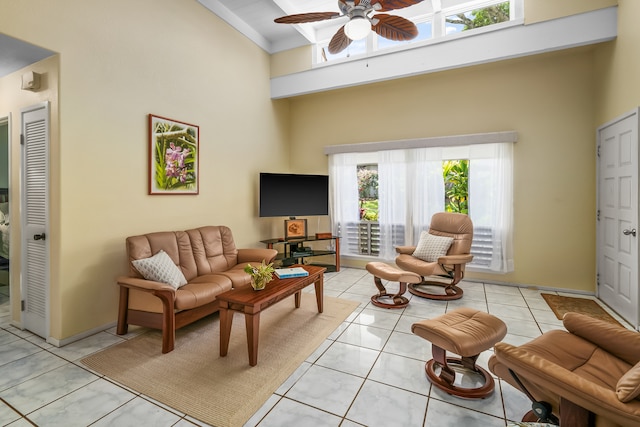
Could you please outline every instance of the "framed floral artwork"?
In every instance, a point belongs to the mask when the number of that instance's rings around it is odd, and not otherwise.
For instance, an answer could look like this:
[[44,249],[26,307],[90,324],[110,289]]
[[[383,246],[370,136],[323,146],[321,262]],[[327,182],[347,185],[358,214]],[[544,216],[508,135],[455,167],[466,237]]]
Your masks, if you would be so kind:
[[149,195],[170,194],[198,195],[199,191],[198,181],[199,177],[199,127],[195,125],[149,114]]

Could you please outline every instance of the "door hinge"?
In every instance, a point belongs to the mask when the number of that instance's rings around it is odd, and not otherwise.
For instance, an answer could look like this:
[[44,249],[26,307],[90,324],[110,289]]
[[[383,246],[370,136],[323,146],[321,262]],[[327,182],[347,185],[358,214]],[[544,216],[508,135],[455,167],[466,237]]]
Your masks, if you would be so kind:
[[600,210],[597,210],[597,221],[600,221]]
[[26,307],[25,300],[21,300],[21,311],[25,311],[26,309]]
[[597,151],[597,157],[600,157],[601,154],[600,153],[601,146],[599,145],[598,144]]
[[25,141],[24,138],[24,134],[20,134],[20,144],[23,145],[24,145]]

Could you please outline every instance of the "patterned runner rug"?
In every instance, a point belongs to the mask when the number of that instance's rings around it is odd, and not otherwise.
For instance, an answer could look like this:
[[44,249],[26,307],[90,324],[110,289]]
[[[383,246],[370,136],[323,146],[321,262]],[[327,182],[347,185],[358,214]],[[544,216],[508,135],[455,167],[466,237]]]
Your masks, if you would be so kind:
[[619,322],[603,309],[602,306],[592,299],[571,297],[542,293],[542,296],[553,311],[558,319],[561,320],[566,312],[577,312],[583,314],[621,326],[622,326]]

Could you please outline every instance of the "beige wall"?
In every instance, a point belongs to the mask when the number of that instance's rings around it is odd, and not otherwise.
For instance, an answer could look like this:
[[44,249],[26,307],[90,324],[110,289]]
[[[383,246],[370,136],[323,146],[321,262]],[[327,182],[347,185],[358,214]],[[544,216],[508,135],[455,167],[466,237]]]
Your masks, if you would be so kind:
[[640,106],[640,58],[638,54],[640,47],[640,32],[638,28],[637,19],[640,14],[640,2],[633,0],[619,0],[618,13],[618,38],[614,42],[604,45],[596,51],[594,61],[598,83],[596,87],[598,101],[596,111],[596,126],[599,126],[619,116]]
[[591,11],[617,5],[620,2],[617,0],[564,0],[560,1],[556,0],[524,0],[525,22],[529,24]]
[[594,292],[595,225],[595,148],[593,119],[595,110],[593,56],[591,49],[581,49],[509,61],[295,98],[291,101],[292,119],[292,157],[298,160],[293,164],[300,170],[317,169],[323,147],[328,145],[513,130],[518,131],[519,139],[514,148],[515,177],[514,226],[515,272],[505,275],[482,275],[469,273],[469,277]]
[[[231,226],[239,246],[258,246],[261,238],[271,237],[271,220],[257,220],[257,172],[288,170],[287,101],[271,102],[269,94],[269,55],[193,0],[82,1],[0,0],[0,27],[4,33],[60,53],[60,149],[52,157],[52,205],[57,207],[50,229],[52,251],[57,258],[51,269],[51,337],[60,340],[114,321],[117,313],[117,275],[127,272],[124,246],[126,235],[220,224]],[[196,196],[147,196],[147,114],[151,113],[200,125],[200,194]],[[13,293],[13,301],[19,301],[18,293]],[[19,310],[14,310],[14,318],[19,319]]]

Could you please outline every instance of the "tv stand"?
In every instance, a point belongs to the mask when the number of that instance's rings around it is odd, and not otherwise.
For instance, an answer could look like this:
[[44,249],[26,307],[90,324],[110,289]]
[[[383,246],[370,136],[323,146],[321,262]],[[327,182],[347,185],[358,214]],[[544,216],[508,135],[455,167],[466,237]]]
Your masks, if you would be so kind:
[[[335,262],[330,264],[312,262],[308,264],[323,266],[327,268],[327,272],[340,270],[340,250],[339,243],[340,237],[334,235],[327,237],[306,236],[286,239],[279,238],[263,240],[260,242],[266,244],[268,249],[273,249],[275,244],[283,244],[283,251],[278,253],[276,260],[280,262],[282,267],[285,267],[296,264],[304,264],[305,259],[312,257],[324,257],[331,256]],[[313,243],[321,241],[334,241],[334,250],[318,250],[313,247]],[[308,242],[311,246],[304,245]]]

